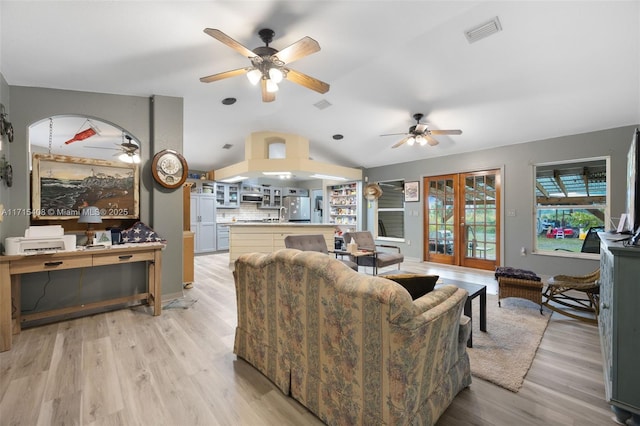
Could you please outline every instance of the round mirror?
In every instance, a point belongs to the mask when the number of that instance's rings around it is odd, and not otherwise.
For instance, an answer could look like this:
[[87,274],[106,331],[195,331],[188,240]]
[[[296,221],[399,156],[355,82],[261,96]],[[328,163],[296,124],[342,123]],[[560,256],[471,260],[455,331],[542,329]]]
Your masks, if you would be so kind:
[[29,138],[31,153],[46,153],[84,158],[100,159],[110,161],[121,161],[129,163],[140,163],[140,142],[124,129],[113,124],[92,117],[69,115],[60,115],[44,119],[32,124],[29,128]]

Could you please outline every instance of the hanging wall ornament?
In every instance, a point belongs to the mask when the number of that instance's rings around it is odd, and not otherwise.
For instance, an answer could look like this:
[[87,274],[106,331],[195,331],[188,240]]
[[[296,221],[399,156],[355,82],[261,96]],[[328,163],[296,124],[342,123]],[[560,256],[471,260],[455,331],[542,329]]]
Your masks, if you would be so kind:
[[367,200],[371,201],[376,200],[381,196],[383,191],[377,183],[371,183],[366,185],[363,192],[364,192],[364,196]]

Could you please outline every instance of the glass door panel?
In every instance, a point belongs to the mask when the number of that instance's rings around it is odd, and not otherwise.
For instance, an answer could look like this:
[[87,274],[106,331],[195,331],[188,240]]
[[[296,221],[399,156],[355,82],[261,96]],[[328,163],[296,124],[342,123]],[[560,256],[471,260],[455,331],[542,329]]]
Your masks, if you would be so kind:
[[426,192],[425,197],[427,201],[426,206],[427,211],[425,215],[426,221],[427,236],[424,249],[426,260],[434,261],[442,263],[454,264],[455,258],[455,248],[456,226],[455,222],[456,214],[456,188],[458,179],[456,175],[451,175],[425,179],[424,187]]
[[500,177],[499,169],[481,172],[465,173],[424,178],[425,219],[424,252],[424,260],[428,261],[493,270],[497,266],[499,258],[499,228]]
[[499,227],[498,202],[499,170],[463,174],[461,181],[465,183],[461,190],[464,194],[462,198],[465,204],[464,209],[465,214],[463,219],[464,237],[461,243],[464,248],[461,258],[460,265],[492,270],[496,268],[499,253],[498,246],[499,237],[498,233]]

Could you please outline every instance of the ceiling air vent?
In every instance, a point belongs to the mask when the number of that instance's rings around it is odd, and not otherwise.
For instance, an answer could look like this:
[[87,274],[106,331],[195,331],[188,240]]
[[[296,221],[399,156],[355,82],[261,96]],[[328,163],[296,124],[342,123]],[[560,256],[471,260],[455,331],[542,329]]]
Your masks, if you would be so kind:
[[469,43],[473,43],[484,38],[485,38],[502,30],[500,22],[497,16],[489,21],[473,28],[469,30],[465,31],[465,35]]
[[331,106],[332,104],[328,101],[325,99],[322,100],[312,105],[321,110],[325,109]]

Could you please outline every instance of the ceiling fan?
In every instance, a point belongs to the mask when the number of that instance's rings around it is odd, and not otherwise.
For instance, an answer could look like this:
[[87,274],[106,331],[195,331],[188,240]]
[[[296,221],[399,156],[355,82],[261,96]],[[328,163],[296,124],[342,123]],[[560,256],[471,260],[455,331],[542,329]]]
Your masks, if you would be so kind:
[[245,74],[252,84],[261,84],[262,98],[263,102],[271,102],[275,100],[275,93],[278,89],[278,85],[284,78],[296,83],[319,93],[326,93],[330,88],[329,84],[287,67],[288,64],[321,50],[319,44],[313,38],[305,37],[279,51],[269,46],[275,34],[273,30],[265,28],[260,30],[258,34],[265,45],[250,50],[218,29],[205,28],[204,32],[214,38],[237,51],[251,61],[251,66],[228,71],[200,78],[201,82],[207,83]]
[[412,116],[416,120],[416,124],[410,127],[407,133],[384,134],[380,136],[402,135],[406,136],[391,147],[396,148],[406,143],[410,145],[417,143],[420,145],[427,145],[434,146],[439,144],[438,140],[432,137],[432,135],[458,135],[462,134],[462,130],[430,130],[426,123],[420,123],[420,120],[425,116],[421,113],[417,113]]
[[139,147],[138,143],[132,139],[130,135],[123,134],[122,143],[118,144],[115,144],[115,147],[107,147],[93,146],[85,145],[86,148],[99,149],[115,150],[119,151],[112,156],[118,156],[121,161],[132,163],[138,163],[140,159],[138,151]]

